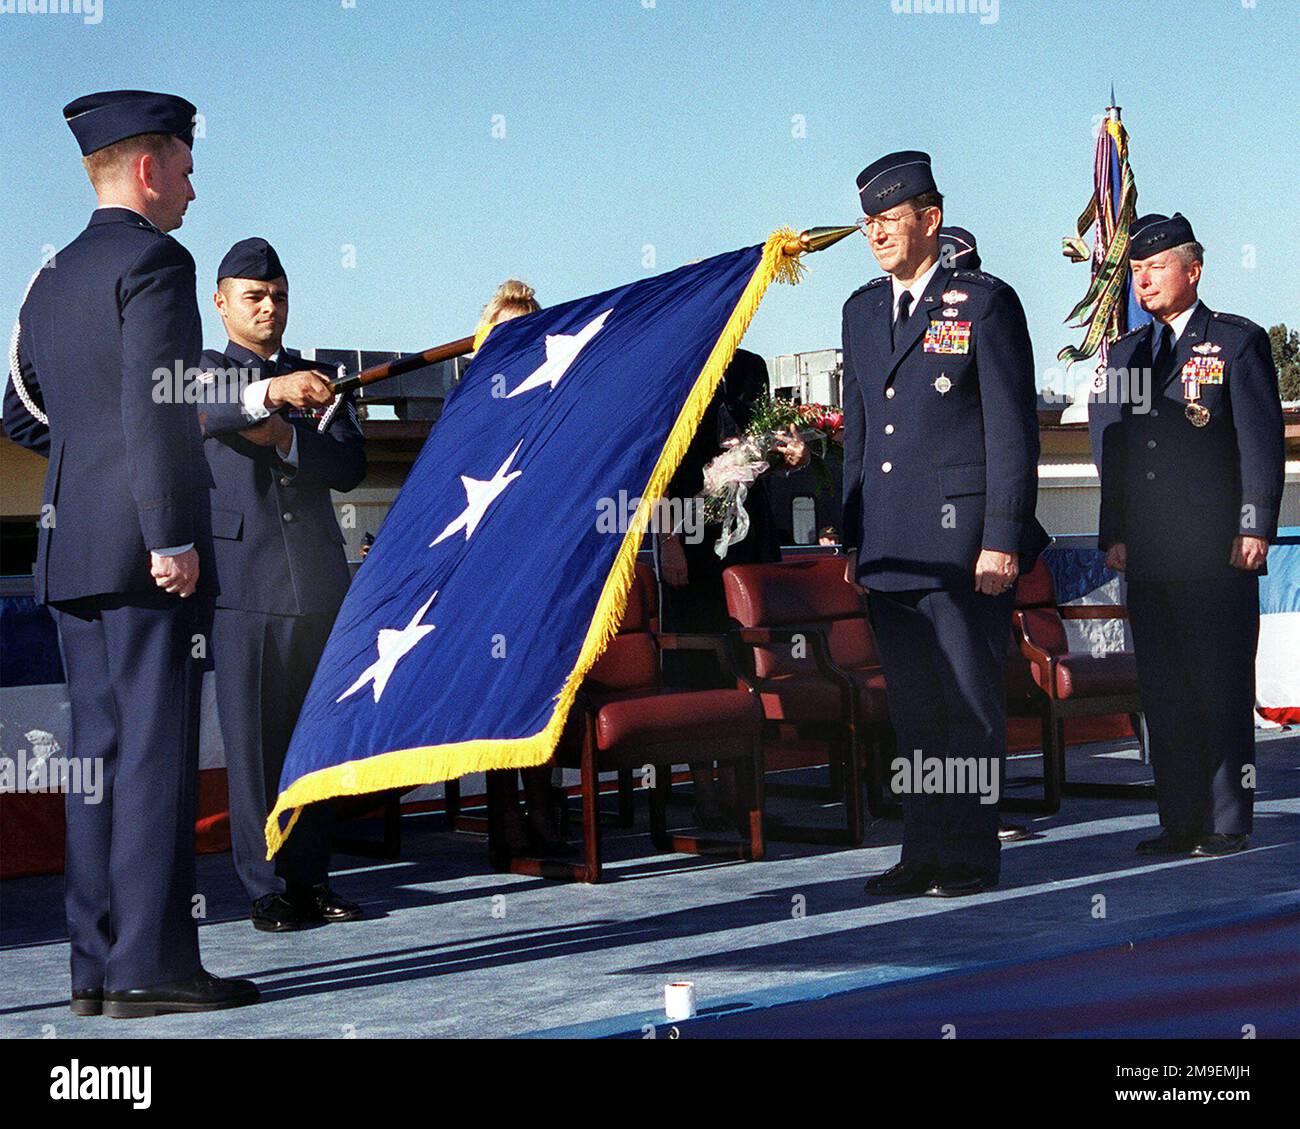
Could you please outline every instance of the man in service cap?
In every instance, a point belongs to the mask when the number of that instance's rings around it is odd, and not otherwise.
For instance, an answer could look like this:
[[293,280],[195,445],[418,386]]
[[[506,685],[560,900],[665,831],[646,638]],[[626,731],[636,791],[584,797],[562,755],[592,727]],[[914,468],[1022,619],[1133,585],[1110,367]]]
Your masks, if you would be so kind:
[[282,344],[288,316],[288,281],[277,252],[265,239],[253,237],[236,242],[219,265],[214,301],[229,338],[222,350],[205,350],[202,364],[220,393],[198,407],[205,436],[204,448],[215,484],[212,505],[215,564],[219,584],[212,641],[217,701],[226,755],[234,862],[251,902],[250,918],[257,929],[276,932],[360,918],[361,909],[328,888],[328,803],[307,806],[275,860],[267,861],[264,830],[296,720],[351,576],[330,493],[354,490],[366,473],[364,442],[351,392],[336,402],[327,376]]
[[99,203],[87,227],[34,278],[22,306],[17,333],[17,361],[3,404],[8,437],[49,457],[35,576],[36,599],[50,606],[57,624],[71,707],[71,755],[100,762],[109,787],[100,804],[67,795],[66,905],[71,944],[72,1008],[75,1014],[131,1017],[238,1006],[258,998],[250,981],[212,978],[201,966],[192,898],[199,675],[195,643],[208,628],[200,613],[211,581],[207,474],[192,406],[175,394],[155,396],[159,378],[197,366],[202,346],[193,259],[168,233],[180,227],[190,200],[194,105],[173,95],[127,90],[80,97],[64,109]]
[[898,741],[893,777],[904,810],[900,864],[867,882],[868,894],[968,895],[993,887],[999,879],[998,796],[1005,737],[1004,666],[1016,578],[1048,540],[1035,517],[1039,444],[1032,353],[1023,309],[1013,289],[993,276],[947,263],[940,238],[944,206],[925,152],[905,151],[881,157],[857,177],[865,231],[878,264],[887,272],[850,295],[843,312],[843,352],[845,435],[843,541],[849,553],[845,578],[866,592],[867,608],[882,660],[890,716]]
[[1100,545],[1111,568],[1126,571],[1128,607],[1162,830],[1137,846],[1142,854],[1220,856],[1244,850],[1252,827],[1256,648],[1259,626],[1258,579],[1276,534],[1284,479],[1284,431],[1277,376],[1266,331],[1247,319],[1210,310],[1198,297],[1204,252],[1185,216],[1143,215],[1131,227],[1130,264],[1135,295],[1154,320],[1114,341],[1089,409],[1094,458],[1101,475]]
[[968,270],[977,271],[982,270],[982,262],[975,236],[967,229],[953,225],[948,225],[941,228],[939,232],[941,265]]

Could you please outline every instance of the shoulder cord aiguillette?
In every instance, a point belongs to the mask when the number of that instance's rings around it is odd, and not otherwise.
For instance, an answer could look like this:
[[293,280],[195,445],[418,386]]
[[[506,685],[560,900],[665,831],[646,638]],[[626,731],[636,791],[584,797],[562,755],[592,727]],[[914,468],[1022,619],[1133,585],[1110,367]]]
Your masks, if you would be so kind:
[[24,292],[19,315],[15,320],[10,343],[9,356],[9,372],[10,378],[19,397],[26,410],[43,426],[49,427],[49,418],[35,403],[22,379],[19,354],[21,307],[25,302],[35,282],[45,268],[43,266],[33,275]]

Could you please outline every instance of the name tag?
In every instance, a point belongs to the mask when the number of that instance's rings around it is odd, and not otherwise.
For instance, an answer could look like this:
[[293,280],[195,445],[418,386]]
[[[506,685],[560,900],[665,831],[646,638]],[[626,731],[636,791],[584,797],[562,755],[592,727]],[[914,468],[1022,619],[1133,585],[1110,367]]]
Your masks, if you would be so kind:
[[1204,385],[1222,385],[1226,362],[1222,358],[1202,355],[1190,358],[1182,368],[1182,379],[1187,382],[1193,382]]
[[972,322],[946,320],[944,321],[931,321],[928,326],[923,343],[924,352],[944,354],[968,354],[969,348]]

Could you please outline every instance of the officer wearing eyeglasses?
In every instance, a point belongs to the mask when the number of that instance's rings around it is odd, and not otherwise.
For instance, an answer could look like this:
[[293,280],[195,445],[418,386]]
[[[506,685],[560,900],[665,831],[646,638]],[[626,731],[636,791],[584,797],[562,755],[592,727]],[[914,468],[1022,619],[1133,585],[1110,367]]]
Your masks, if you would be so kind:
[[1032,353],[1024,312],[1013,288],[991,275],[945,264],[939,243],[944,209],[927,153],[910,151],[888,154],[865,168],[857,180],[871,252],[886,273],[854,292],[843,309],[843,351],[845,434],[843,541],[849,552],[845,578],[866,593],[867,608],[882,660],[891,719],[898,741],[892,781],[904,808],[900,864],[866,883],[869,895],[968,896],[999,882],[998,798],[1000,761],[1005,751],[1004,667],[1016,577],[1049,540],[1035,517],[1039,444]]

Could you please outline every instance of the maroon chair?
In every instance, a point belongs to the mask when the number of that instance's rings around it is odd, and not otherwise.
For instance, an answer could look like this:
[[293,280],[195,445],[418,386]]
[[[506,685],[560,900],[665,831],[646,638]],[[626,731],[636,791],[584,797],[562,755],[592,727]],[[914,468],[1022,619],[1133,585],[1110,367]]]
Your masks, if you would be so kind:
[[[507,856],[490,829],[490,856],[496,868],[551,878],[589,882],[600,880],[599,773],[617,771],[621,783],[648,766],[654,769],[650,800],[651,840],[660,851],[718,854],[745,860],[760,860],[765,852],[762,821],[763,793],[762,711],[753,696],[744,689],[686,691],[665,687],[660,676],[660,649],[714,649],[726,670],[729,660],[725,636],[660,635],[650,629],[657,614],[653,573],[639,564],[619,632],[585,678],[556,752],[557,764],[580,769],[584,857],[581,863]],[[739,793],[749,799],[745,820],[747,837],[738,842],[673,835],[667,828],[667,805],[673,765],[707,760],[734,763],[740,783]]]
[[1091,653],[1069,650],[1064,620],[1127,618],[1127,609],[1121,605],[1059,605],[1050,571],[1040,556],[1033,569],[1018,579],[1007,668],[1008,715],[1041,718],[1044,768],[1042,800],[1008,799],[1001,805],[1008,810],[1051,812],[1059,810],[1062,794],[1111,798],[1147,798],[1155,795],[1151,785],[1100,784],[1069,784],[1065,777],[1065,719],[1077,717],[1129,714],[1140,741],[1144,730],[1138,693],[1135,656],[1130,652]]
[[770,564],[731,566],[723,575],[729,615],[739,625],[733,633],[741,678],[759,698],[766,720],[822,729],[832,742],[831,797],[846,804],[846,827],[834,830],[768,824],[769,838],[859,844],[863,835],[859,740],[869,748],[869,796],[873,814],[883,807],[883,777],[880,754],[889,736],[885,683],[871,631],[855,589],[844,580],[844,559],[840,556]]

